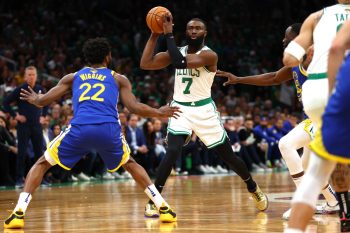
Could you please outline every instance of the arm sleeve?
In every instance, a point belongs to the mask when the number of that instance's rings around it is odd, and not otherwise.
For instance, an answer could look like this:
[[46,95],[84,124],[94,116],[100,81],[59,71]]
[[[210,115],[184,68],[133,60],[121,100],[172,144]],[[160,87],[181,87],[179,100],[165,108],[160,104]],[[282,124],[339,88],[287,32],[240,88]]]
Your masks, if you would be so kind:
[[172,33],[169,33],[165,35],[167,44],[168,51],[173,65],[174,67],[179,69],[183,69],[187,67],[187,64],[186,57],[183,56],[177,47],[175,43],[174,37]]

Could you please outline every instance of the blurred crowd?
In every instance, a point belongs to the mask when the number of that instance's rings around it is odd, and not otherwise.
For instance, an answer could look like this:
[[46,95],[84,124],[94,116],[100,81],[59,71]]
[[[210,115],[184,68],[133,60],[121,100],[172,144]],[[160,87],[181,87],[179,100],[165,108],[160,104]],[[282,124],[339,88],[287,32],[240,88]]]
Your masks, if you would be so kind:
[[[175,34],[178,45],[184,45],[185,22],[194,17],[200,17],[207,21],[208,27],[207,43],[219,56],[219,68],[241,75],[250,75],[278,69],[281,65],[282,47],[281,43],[285,29],[289,24],[302,21],[308,12],[322,7],[318,1],[298,0],[294,2],[269,0],[261,2],[252,0],[218,1],[151,1],[118,1],[118,7],[114,7],[115,2],[106,0],[86,2],[82,1],[47,1],[21,2],[14,0],[0,3],[0,129],[1,134],[0,139],[0,185],[21,185],[24,179],[17,174],[26,174],[38,155],[36,155],[36,142],[28,144],[25,160],[25,166],[19,166],[24,171],[18,172],[17,156],[18,152],[18,125],[23,123],[21,117],[11,114],[3,103],[14,90],[25,82],[25,67],[34,66],[37,70],[37,83],[45,92],[52,88],[65,74],[77,71],[85,65],[81,52],[82,44],[89,38],[101,36],[108,38],[111,43],[113,59],[111,68],[127,76],[132,83],[134,93],[141,102],[158,107],[171,101],[174,78],[172,67],[158,71],[142,71],[138,66],[141,53],[150,33],[145,23],[146,12],[156,5],[163,5],[172,11],[175,22]],[[250,170],[261,171],[271,171],[273,167],[284,168],[285,166],[278,149],[278,140],[302,120],[301,108],[295,96],[295,91],[292,83],[285,84],[280,87],[256,87],[239,85],[224,87],[222,78],[217,78],[213,84],[212,95],[222,117],[223,124],[231,140],[234,151],[243,158]],[[167,122],[163,119],[144,119],[130,113],[120,104],[120,119],[133,156],[146,170],[152,176],[156,173],[158,164],[165,155]],[[175,163],[173,175],[220,173],[229,173],[229,170],[212,151],[205,148],[196,135],[192,135],[190,142],[184,148],[182,157]],[[121,171],[112,174],[106,173],[106,169],[97,154],[92,151],[70,172],[55,167],[46,175],[45,182],[51,183],[77,180],[130,178],[130,175]],[[46,144],[68,126],[73,114],[71,95],[67,96],[45,108],[39,122],[43,137],[41,151],[45,150]],[[8,104],[12,112],[18,112],[19,104],[15,101]],[[164,51],[164,42],[160,39],[158,49]],[[301,7],[295,10],[294,4]]]

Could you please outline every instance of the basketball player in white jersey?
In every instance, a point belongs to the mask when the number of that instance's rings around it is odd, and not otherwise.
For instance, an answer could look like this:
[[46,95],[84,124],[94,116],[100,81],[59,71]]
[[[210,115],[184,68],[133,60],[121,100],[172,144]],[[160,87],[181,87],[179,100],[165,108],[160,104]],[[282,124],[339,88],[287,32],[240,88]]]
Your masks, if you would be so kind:
[[[311,120],[304,114],[305,119],[286,135],[281,138],[279,142],[279,148],[284,159],[288,167],[291,176],[297,188],[298,187],[304,175],[304,171],[310,152],[308,146],[314,136],[314,128]],[[244,84],[261,86],[278,85],[284,82],[294,79],[294,81],[299,101],[301,102],[303,85],[307,78],[307,74],[305,70],[309,65],[313,56],[313,47],[311,46],[308,50],[307,56],[304,56],[302,63],[297,66],[292,68],[288,67],[284,67],[277,71],[263,74],[243,77],[238,77],[230,73],[222,71],[217,71],[216,76],[227,77],[228,81],[224,83],[224,85],[241,83]],[[339,209],[338,202],[332,188],[328,182],[322,190],[322,193],[327,201],[322,205],[318,205],[316,208],[316,213],[321,214],[336,213]],[[286,48],[291,41],[299,35],[301,24],[299,23],[294,23],[286,29],[283,41],[283,47]],[[291,210],[290,209],[283,213],[282,219],[288,220]],[[303,155],[300,157],[297,150],[303,147]]]
[[[305,51],[312,43],[314,46],[314,56],[308,68],[308,80],[304,83],[302,100],[304,105],[304,109],[306,113],[315,124],[320,127],[321,119],[328,97],[327,63],[329,51],[332,42],[341,26],[349,18],[350,0],[339,0],[339,4],[324,8],[323,10],[313,13],[304,21],[299,36],[290,43],[285,50],[283,61],[284,65],[291,67],[298,65],[305,53]],[[330,173],[334,168],[333,164],[319,157],[314,153],[311,153],[309,166],[304,177],[293,198],[292,203],[292,209],[288,229],[284,232],[295,233],[305,231],[308,222],[311,218],[313,214],[319,192],[326,183]],[[342,185],[338,180],[348,180],[340,176],[345,173],[337,172],[347,170],[347,165],[338,165],[332,179],[339,203],[341,217],[348,212],[349,201],[347,197],[347,192],[343,192]]]
[[[182,147],[190,137],[193,131],[208,148],[212,148],[242,179],[246,183],[248,191],[250,192],[258,209],[262,211],[266,210],[268,206],[268,201],[266,196],[260,189],[251,176],[245,164],[239,157],[235,155],[224,129],[221,124],[219,114],[216,110],[215,104],[211,98],[211,88],[217,67],[218,55],[204,44],[204,40],[207,34],[205,21],[195,18],[189,21],[186,28],[186,37],[188,45],[180,48],[176,46],[172,32],[173,28],[172,17],[170,13],[166,13],[163,18],[163,27],[167,45],[167,51],[154,54],[156,44],[159,35],[152,33],[146,45],[141,58],[140,67],[147,70],[158,70],[166,67],[171,64],[176,68],[175,73],[175,80],[173,100],[171,106],[180,106],[182,113],[178,119],[169,121],[168,128],[168,146],[166,155],[159,166],[155,183],[157,189],[161,192],[165,183],[178,156],[181,156]],[[156,217],[158,214],[151,201],[146,206],[145,216],[150,217]]]

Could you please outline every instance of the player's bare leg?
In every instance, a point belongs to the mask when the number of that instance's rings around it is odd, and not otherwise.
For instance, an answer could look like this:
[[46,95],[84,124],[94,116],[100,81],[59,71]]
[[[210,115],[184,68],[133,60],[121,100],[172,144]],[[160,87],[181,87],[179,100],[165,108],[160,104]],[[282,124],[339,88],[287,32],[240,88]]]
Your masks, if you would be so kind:
[[332,179],[333,186],[336,192],[337,197],[339,201],[339,205],[340,209],[339,213],[340,221],[341,232],[346,232],[350,231],[350,204],[348,194],[350,177],[349,179],[349,170],[348,165],[344,164],[337,164],[337,165],[334,171],[331,176],[331,181]]
[[19,228],[24,228],[24,216],[28,206],[32,198],[32,195],[37,188],[41,183],[44,176],[47,171],[52,165],[46,160],[45,156],[41,156],[37,161],[30,170],[26,178],[24,188],[19,197],[18,202],[13,212],[9,217],[4,223],[4,228],[8,229]]
[[[148,175],[142,166],[141,166],[131,157],[122,167],[129,172],[132,176],[135,181],[141,186],[144,191],[154,204],[149,204],[150,208],[154,209],[153,217],[158,217],[160,214],[160,220],[163,222],[173,222],[177,221],[175,212],[172,210],[168,204],[163,198],[155,186],[151,181]],[[159,215],[158,213],[159,210]]]

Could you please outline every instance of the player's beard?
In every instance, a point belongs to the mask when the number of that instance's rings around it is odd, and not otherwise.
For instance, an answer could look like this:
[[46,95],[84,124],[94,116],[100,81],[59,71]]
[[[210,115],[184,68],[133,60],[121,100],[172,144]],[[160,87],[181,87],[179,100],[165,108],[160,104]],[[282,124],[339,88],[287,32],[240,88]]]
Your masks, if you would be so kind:
[[196,38],[197,39],[192,39],[190,36],[186,35],[186,41],[188,45],[194,48],[199,49],[201,48],[202,44],[204,44],[204,35],[201,36]]

